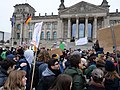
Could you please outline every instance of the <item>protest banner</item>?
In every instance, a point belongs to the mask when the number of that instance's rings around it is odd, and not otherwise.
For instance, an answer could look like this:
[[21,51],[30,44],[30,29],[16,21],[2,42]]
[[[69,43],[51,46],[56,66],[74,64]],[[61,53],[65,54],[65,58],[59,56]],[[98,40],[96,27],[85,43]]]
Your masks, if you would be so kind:
[[59,48],[55,48],[57,49],[54,49],[50,51],[49,52],[50,57],[52,57],[53,54],[58,54],[59,56],[63,55],[62,50]]
[[106,48],[111,47],[113,48],[114,44],[116,44],[116,47],[120,46],[120,34],[119,36],[120,32],[120,24],[118,24],[113,26],[105,28],[104,28],[97,30],[97,39],[99,42],[100,47]]
[[81,38],[75,42],[75,45],[84,45],[88,43],[87,37],[83,37],[85,38]]

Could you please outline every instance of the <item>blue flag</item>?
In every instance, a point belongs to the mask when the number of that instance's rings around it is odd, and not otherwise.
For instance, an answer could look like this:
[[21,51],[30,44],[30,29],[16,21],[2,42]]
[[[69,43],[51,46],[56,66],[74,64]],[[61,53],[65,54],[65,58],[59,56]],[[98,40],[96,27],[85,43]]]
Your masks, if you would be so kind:
[[14,16],[12,16],[12,21],[11,24],[13,28],[14,25]]

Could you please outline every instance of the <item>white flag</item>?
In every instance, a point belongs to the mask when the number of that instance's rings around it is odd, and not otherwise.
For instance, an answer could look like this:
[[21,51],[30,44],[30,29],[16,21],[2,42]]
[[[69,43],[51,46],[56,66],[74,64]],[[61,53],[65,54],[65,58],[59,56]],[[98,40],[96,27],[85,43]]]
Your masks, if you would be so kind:
[[87,37],[83,37],[85,38],[81,38],[74,43],[77,45],[84,45],[88,43]]
[[39,43],[40,39],[41,30],[43,22],[39,23],[37,23],[35,24],[33,36],[31,44],[32,44],[38,48]]

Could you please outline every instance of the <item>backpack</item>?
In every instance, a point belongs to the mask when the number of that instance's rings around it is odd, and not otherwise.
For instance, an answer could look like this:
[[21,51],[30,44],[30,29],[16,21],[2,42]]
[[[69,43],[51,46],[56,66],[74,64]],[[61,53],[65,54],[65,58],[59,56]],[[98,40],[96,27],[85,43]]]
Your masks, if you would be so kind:
[[74,74],[72,77],[73,81],[72,84],[73,82],[72,90],[80,90],[85,88],[86,86],[86,81],[85,77],[81,74],[76,74],[78,73]]

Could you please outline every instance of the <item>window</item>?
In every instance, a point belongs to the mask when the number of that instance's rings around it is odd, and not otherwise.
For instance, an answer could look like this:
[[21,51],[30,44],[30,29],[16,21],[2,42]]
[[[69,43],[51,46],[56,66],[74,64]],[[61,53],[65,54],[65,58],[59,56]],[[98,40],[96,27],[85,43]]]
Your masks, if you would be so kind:
[[52,28],[53,30],[57,30],[57,23],[53,23]]
[[32,32],[29,32],[29,39],[32,39]]
[[17,30],[20,30],[21,29],[21,25],[19,24],[17,24]]
[[20,33],[17,33],[17,39],[20,39]]
[[79,38],[83,38],[85,36],[85,32],[84,27],[85,29],[84,23],[80,23],[79,26]]
[[55,32],[57,31],[53,32],[53,38],[54,40],[57,39],[57,32]]
[[51,23],[47,23],[47,28],[46,29],[50,30],[51,28]]
[[47,40],[50,40],[50,32],[48,30],[47,35]]
[[41,40],[45,39],[44,38],[44,32],[42,30],[41,35]]

